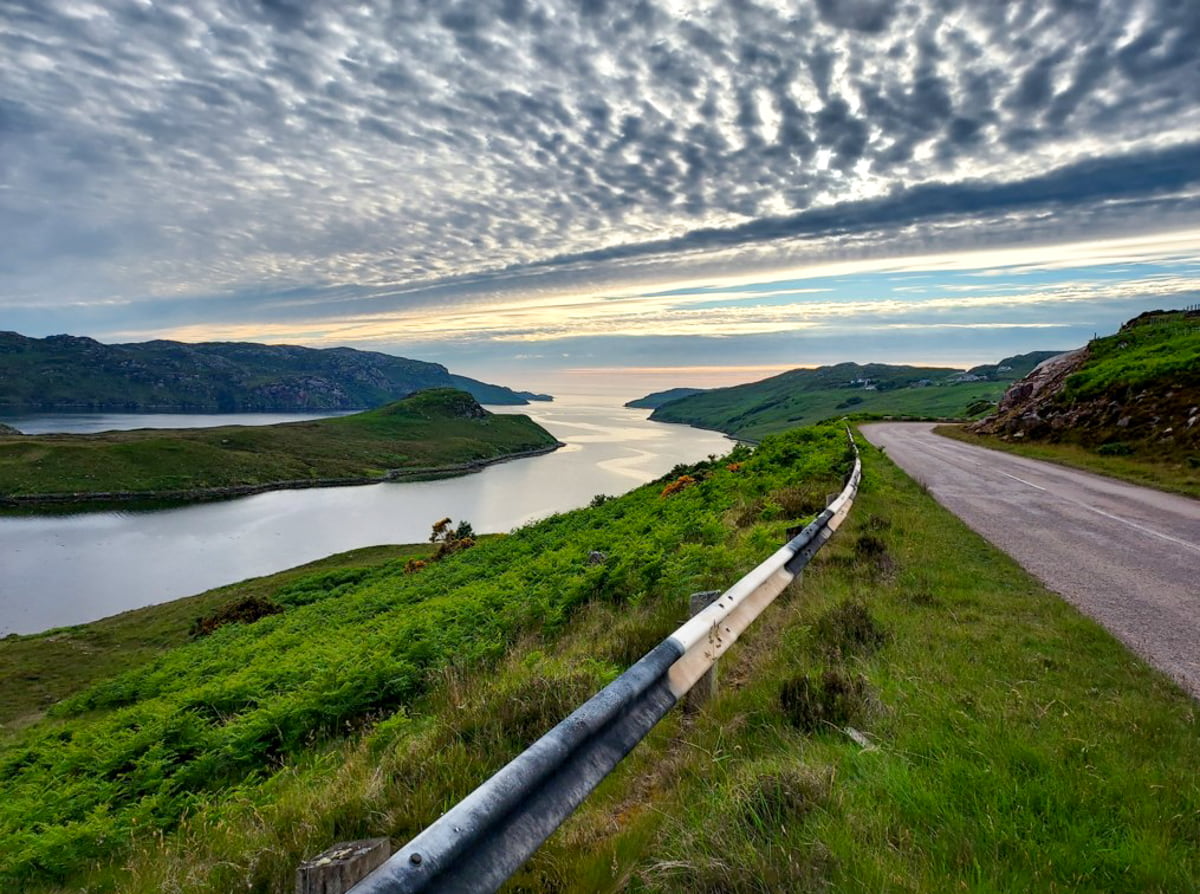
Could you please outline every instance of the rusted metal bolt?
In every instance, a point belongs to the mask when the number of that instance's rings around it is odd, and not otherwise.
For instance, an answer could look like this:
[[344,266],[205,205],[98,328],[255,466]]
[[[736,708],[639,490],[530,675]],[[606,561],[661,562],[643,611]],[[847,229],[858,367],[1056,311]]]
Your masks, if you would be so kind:
[[422,856],[418,853],[413,853],[410,857],[410,862],[414,865],[420,865],[422,861]]

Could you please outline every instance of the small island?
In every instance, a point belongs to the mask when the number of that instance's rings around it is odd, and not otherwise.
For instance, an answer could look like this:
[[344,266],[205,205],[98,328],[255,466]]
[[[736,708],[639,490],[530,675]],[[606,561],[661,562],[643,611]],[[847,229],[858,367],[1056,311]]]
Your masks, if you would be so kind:
[[57,504],[97,504],[152,500],[199,501],[280,489],[372,483],[387,480],[439,477],[473,471],[498,461],[553,451],[562,444],[526,416],[488,413],[470,394],[449,387],[426,390],[373,410],[346,416],[264,426],[227,426],[203,429],[146,429],[88,434],[26,435],[0,432],[0,508],[35,507]]

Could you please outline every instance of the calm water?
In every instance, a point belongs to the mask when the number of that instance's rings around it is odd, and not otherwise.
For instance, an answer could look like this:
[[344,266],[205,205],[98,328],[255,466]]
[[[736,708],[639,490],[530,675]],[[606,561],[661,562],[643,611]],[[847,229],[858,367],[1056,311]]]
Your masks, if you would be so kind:
[[203,428],[230,425],[263,425],[306,420],[342,415],[353,411],[329,411],[302,413],[209,413],[189,414],[167,413],[100,413],[96,412],[11,414],[0,413],[0,423],[8,425],[25,434],[68,433],[94,433],[103,431],[128,430],[143,428]]
[[494,409],[498,412],[525,412],[568,445],[553,454],[503,463],[473,475],[438,481],[274,492],[221,503],[145,512],[101,512],[67,516],[0,518],[0,634],[25,633],[79,623],[291,567],[344,550],[376,544],[425,541],[432,523],[443,516],[469,521],[478,532],[502,532],[552,513],[585,505],[596,493],[618,494],[661,475],[676,464],[726,452],[733,444],[721,435],[681,426],[647,422],[645,411],[571,402]]

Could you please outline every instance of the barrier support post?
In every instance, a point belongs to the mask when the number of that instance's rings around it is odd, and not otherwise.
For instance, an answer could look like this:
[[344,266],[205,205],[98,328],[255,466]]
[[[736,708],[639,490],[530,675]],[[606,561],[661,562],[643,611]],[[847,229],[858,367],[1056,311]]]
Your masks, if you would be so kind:
[[[712,665],[687,693],[684,703],[684,711],[689,714],[698,713],[711,700],[715,698],[718,692],[718,662],[714,661]],[[689,617],[694,617],[720,597],[723,591],[712,590],[695,593],[690,596],[689,609]]]
[[387,860],[391,853],[390,841],[386,838],[375,838],[337,844],[310,860],[303,862],[296,873],[296,894],[344,894],[354,885]]

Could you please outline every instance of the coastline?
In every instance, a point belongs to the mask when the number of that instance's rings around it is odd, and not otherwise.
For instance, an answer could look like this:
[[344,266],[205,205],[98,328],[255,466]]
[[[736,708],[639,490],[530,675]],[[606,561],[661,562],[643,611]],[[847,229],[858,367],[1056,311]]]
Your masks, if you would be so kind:
[[751,438],[728,432],[723,429],[701,425],[696,423],[679,420],[656,419],[652,412],[646,419],[657,424],[676,425],[684,426],[698,430],[718,433],[736,444],[746,444],[755,447],[761,443],[761,439]]

